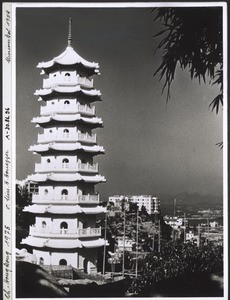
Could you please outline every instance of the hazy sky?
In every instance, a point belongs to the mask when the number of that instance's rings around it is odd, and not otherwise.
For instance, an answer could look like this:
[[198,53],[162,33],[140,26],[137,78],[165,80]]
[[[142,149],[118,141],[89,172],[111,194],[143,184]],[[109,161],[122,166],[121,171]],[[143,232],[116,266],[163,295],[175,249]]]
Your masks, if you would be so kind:
[[154,55],[159,40],[152,37],[162,28],[154,19],[154,15],[148,8],[101,8],[73,8],[69,9],[47,8],[18,8],[16,17],[17,61],[17,179],[23,179],[34,172],[34,163],[40,161],[40,156],[27,151],[29,146],[36,144],[39,130],[30,122],[32,118],[39,115],[41,103],[33,93],[42,87],[42,77],[36,66],[38,62],[49,60],[63,52],[67,45],[68,18],[72,17],[73,48],[85,59],[99,63],[101,75],[94,78],[95,86],[102,94],[102,102],[96,102],[96,114],[104,120],[104,128],[96,130],[99,144],[105,147],[106,155],[96,156],[95,161],[99,162],[100,174],[106,176],[107,182],[96,186],[97,190],[101,193],[103,198],[114,194],[172,194],[186,191],[218,195],[222,195],[222,151],[214,144],[222,140],[222,114],[211,113],[209,104],[218,93],[218,88],[209,84],[200,84],[195,80],[191,81],[188,73],[178,70],[171,92],[171,99],[166,107],[166,95],[161,93],[163,82],[153,75],[160,62],[160,52]]

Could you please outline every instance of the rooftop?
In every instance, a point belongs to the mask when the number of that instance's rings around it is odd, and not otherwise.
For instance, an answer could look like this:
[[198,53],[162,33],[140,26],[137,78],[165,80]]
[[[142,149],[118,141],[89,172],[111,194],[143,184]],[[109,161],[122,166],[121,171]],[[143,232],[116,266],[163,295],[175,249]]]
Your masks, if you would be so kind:
[[46,62],[42,62],[38,63],[37,68],[41,68],[42,69],[41,74],[49,73],[55,69],[60,65],[67,66],[72,66],[79,65],[84,68],[87,69],[90,74],[91,75],[95,74],[99,74],[99,64],[97,63],[88,61],[80,56],[73,48],[72,45],[72,21],[73,20],[69,19],[68,43],[66,50],[59,55],[50,60]]

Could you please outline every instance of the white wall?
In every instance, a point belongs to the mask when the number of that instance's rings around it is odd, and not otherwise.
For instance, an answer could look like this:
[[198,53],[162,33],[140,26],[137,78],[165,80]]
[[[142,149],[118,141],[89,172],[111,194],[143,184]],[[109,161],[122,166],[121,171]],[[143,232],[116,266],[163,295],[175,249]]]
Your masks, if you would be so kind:
[[96,271],[97,257],[97,249],[85,249],[84,251],[84,255],[80,248],[78,251],[72,253],[66,252],[52,252],[33,249],[33,254],[36,255],[37,259],[37,263],[38,265],[41,257],[44,259],[44,265],[59,265],[59,263],[61,259],[65,259],[67,261],[67,265],[70,265],[76,268],[83,270],[84,268],[84,261],[86,257],[88,261],[88,272],[94,272]]

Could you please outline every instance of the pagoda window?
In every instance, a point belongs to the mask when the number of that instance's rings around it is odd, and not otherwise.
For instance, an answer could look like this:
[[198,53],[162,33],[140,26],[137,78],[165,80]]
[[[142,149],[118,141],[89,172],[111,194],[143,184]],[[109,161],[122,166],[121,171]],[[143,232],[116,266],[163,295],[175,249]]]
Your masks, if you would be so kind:
[[63,130],[64,136],[64,137],[68,137],[69,135],[69,129],[65,129]]
[[53,132],[51,128],[49,131],[49,133],[52,133]]
[[53,105],[56,103],[53,101],[50,103]]
[[64,259],[62,259],[59,261],[59,265],[67,265],[67,261]]
[[66,158],[62,160],[62,166],[65,168],[67,168],[69,163],[69,160]]
[[44,260],[41,256],[39,259],[39,265],[43,266],[44,264]]
[[70,73],[66,73],[65,76],[65,81],[68,81],[69,83],[70,79]]
[[63,229],[68,229],[68,225],[67,222],[63,222],[60,224],[60,228]]
[[45,189],[44,192],[45,195],[48,195],[48,189]]
[[66,234],[68,231],[68,226],[67,222],[62,222],[60,225],[60,229],[61,229],[60,233],[62,234]]
[[52,161],[49,159],[47,159],[47,163],[50,163]]
[[63,200],[67,200],[68,198],[68,190],[64,189],[63,191],[62,189],[61,196],[62,201]]
[[71,102],[67,100],[65,101],[64,102],[65,105],[69,105],[70,103]]
[[65,190],[62,190],[61,194],[64,195],[68,195],[68,190],[64,189]]
[[46,228],[46,222],[44,220],[42,223],[42,228]]

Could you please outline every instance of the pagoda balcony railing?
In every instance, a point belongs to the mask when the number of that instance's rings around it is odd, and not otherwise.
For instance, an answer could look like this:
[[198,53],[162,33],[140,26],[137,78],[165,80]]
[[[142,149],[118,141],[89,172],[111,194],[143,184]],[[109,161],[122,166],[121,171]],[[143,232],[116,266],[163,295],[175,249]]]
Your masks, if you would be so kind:
[[91,194],[83,195],[63,195],[55,196],[47,194],[48,195],[42,195],[38,193],[37,194],[33,194],[32,199],[32,203],[36,203],[53,204],[73,204],[77,203],[82,204],[98,204],[100,200],[100,198],[99,194],[95,195],[89,195]]
[[61,238],[59,237],[66,238],[73,238],[92,237],[97,237],[101,236],[101,227],[97,228],[91,228],[91,227],[79,229],[73,228],[72,229],[62,228],[56,229],[58,228],[53,229],[49,228],[43,228],[39,226],[35,225],[31,225],[29,229],[29,234],[33,236],[45,237],[49,237],[56,238],[54,237]]
[[52,77],[44,79],[43,82],[43,88],[51,88],[55,86],[72,86],[81,85],[82,87],[89,88],[93,88],[93,79],[89,79],[85,77],[82,77],[78,75],[65,76],[61,75],[57,75],[56,77]]
[[85,172],[94,172],[92,173],[98,172],[98,163],[94,164],[84,163],[78,163],[78,171]]
[[90,116],[95,116],[95,107],[90,107],[87,105],[82,105],[78,103],[79,104],[58,104],[56,105],[42,106],[40,111],[41,115],[49,115],[55,113],[69,113],[73,114],[80,113]]
[[52,132],[54,133],[50,133],[38,134],[38,143],[59,142],[57,141],[64,142],[79,142],[92,143],[96,143],[96,134],[82,133],[62,133]]
[[78,203],[99,203],[99,194],[97,195],[92,195],[88,194],[86,195],[78,195]]
[[60,164],[54,163],[35,163],[35,172],[59,172],[78,172],[97,173],[98,171],[98,163],[94,164],[86,163],[58,163]]
[[96,134],[93,134],[91,135],[87,133],[78,133],[78,141],[87,142],[96,143]]

